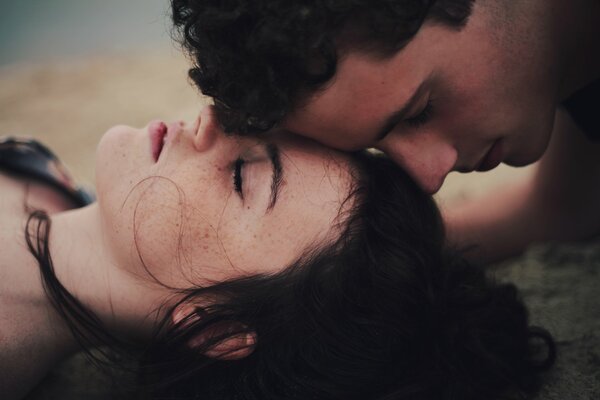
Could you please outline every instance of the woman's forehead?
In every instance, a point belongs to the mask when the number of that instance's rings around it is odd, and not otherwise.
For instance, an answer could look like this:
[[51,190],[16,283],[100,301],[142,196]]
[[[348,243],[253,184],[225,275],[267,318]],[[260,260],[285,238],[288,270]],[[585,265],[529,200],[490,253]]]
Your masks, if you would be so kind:
[[306,226],[306,231],[313,231],[313,237],[319,232],[326,232],[333,224],[339,220],[342,205],[349,205],[353,203],[347,201],[355,182],[349,155],[330,149],[310,141],[303,139],[299,142],[283,142],[280,149],[284,184],[280,195],[281,205],[277,213],[272,213],[275,218],[281,215],[285,215],[285,219]]
[[280,149],[282,164],[286,174],[295,175],[301,185],[315,186],[312,190],[318,190],[324,193],[339,194],[338,198],[345,198],[354,176],[352,172],[353,165],[349,154],[330,148],[310,139],[288,133],[275,138],[274,143]]
[[295,158],[304,159],[313,163],[320,163],[326,165],[332,162],[347,170],[351,169],[351,158],[350,154],[338,150],[324,145],[312,139],[302,136],[281,128],[276,128],[264,134],[259,140],[265,141],[273,144],[279,147],[280,151],[288,153],[288,157]]
[[270,254],[270,260],[280,267],[300,257],[307,248],[325,246],[335,240],[342,233],[338,228],[343,226],[344,221],[339,218],[346,214],[344,207],[352,207],[353,201],[347,201],[354,183],[351,160],[349,155],[329,148],[307,139],[291,135],[274,136],[267,139],[272,144],[278,146],[283,172],[283,181],[278,196],[277,204],[270,212],[263,214],[244,230],[253,234],[243,236],[244,246],[236,246],[237,250],[253,248],[250,253],[244,252],[230,255],[232,260],[242,260],[239,265],[251,265],[258,266],[257,270],[261,270],[260,266],[264,261],[264,254]]

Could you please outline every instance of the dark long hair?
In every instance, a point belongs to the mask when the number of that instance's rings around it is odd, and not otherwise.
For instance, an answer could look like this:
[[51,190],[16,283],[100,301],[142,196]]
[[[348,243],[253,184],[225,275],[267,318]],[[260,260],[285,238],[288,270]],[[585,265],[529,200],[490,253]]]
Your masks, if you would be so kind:
[[214,98],[218,120],[227,132],[246,133],[264,132],[281,121],[309,95],[323,87],[335,75],[340,55],[340,46],[354,50],[366,51],[377,56],[386,57],[402,49],[416,34],[426,20],[435,21],[458,30],[466,24],[471,13],[474,0],[323,0],[317,1],[275,0],[171,0],[175,37],[189,54],[194,64],[189,71],[189,77],[204,94]]
[[[333,399],[422,400],[523,398],[536,392],[540,384],[540,372],[552,365],[555,352],[551,336],[540,328],[529,327],[527,312],[513,284],[493,282],[482,269],[469,264],[445,247],[443,225],[433,200],[419,189],[402,170],[385,157],[364,152],[354,156],[358,176],[352,195],[355,207],[345,215],[345,229],[335,243],[305,252],[295,263],[275,274],[246,276],[184,291],[182,301],[198,305],[195,311],[175,325],[169,315],[160,324],[153,340],[141,357],[140,380],[149,397],[175,399]],[[207,356],[217,343],[244,333],[256,337],[247,356],[236,359]],[[71,304],[55,298],[55,305],[76,320]],[[208,338],[193,347],[189,341],[200,336]],[[57,284],[43,275],[47,286]]]

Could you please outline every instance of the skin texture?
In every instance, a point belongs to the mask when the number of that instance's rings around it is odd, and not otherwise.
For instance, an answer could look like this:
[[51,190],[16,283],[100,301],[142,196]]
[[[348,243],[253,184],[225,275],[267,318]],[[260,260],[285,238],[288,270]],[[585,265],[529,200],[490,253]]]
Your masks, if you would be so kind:
[[[162,282],[170,286],[188,287],[191,282],[196,284],[222,280],[236,275],[277,271],[292,262],[308,247],[325,245],[335,234],[335,226],[342,203],[349,193],[351,180],[347,158],[340,153],[300,138],[286,138],[283,134],[271,143],[279,147],[282,178],[275,204],[271,207],[272,164],[263,143],[254,139],[225,136],[218,127],[210,108],[206,108],[194,126],[189,127],[175,123],[168,126],[167,142],[157,162],[151,156],[147,129],[138,130],[125,127],[116,127],[107,132],[99,145],[97,177],[101,217],[111,239],[111,248],[118,258],[117,263],[136,273],[143,273],[141,262]],[[235,161],[240,157],[247,161],[241,171],[243,195],[236,192],[233,176]],[[181,269],[182,280],[176,274],[177,269]]]
[[[63,286],[86,307],[97,315],[105,326],[115,335],[138,343],[151,335],[158,321],[165,317],[165,306],[178,300],[174,288],[188,288],[249,274],[277,272],[312,248],[325,245],[336,237],[345,207],[353,180],[348,156],[305,139],[280,136],[275,140],[265,139],[280,150],[282,178],[276,203],[269,209],[272,170],[261,141],[225,136],[215,124],[211,109],[207,107],[194,124],[169,123],[168,141],[156,163],[152,156],[148,128],[138,129],[122,126],[111,128],[99,143],[97,162],[97,202],[81,209],[65,210],[54,198],[44,202],[37,196],[47,194],[43,188],[33,188],[28,197],[28,204],[51,212],[50,251],[56,276]],[[39,266],[24,243],[24,222],[28,214],[22,205],[27,191],[23,183],[0,175],[0,218],[4,229],[0,230],[0,243],[7,250],[0,255],[0,348],[0,364],[9,361],[12,369],[0,372],[0,390],[8,400],[20,398],[56,363],[79,349],[65,322],[51,305],[42,287]],[[235,191],[232,166],[239,156],[248,160],[242,170],[244,199]],[[30,364],[32,349],[36,349],[36,363]]]
[[[59,353],[73,351],[60,337],[69,333],[61,327],[62,322],[47,302],[35,301],[37,293],[42,292],[41,279],[32,280],[31,271],[26,264],[30,260],[22,254],[24,249],[22,235],[16,236],[15,232],[22,232],[23,226],[22,222],[26,215],[26,211],[23,206],[25,201],[30,207],[47,210],[50,215],[67,210],[73,206],[70,200],[47,185],[26,180],[21,177],[0,174],[0,220],[2,224],[0,231],[0,244],[4,249],[0,258],[0,365],[11,367],[0,369],[0,391],[6,399],[22,398],[34,384],[43,377],[48,367],[60,361],[62,357]],[[35,355],[35,366],[30,363],[31,355]],[[53,327],[44,329],[40,327]]]

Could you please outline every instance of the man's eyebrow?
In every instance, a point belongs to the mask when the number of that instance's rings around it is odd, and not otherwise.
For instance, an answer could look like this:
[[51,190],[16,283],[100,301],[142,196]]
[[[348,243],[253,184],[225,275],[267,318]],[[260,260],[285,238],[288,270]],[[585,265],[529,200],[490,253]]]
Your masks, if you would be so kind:
[[274,207],[276,203],[280,188],[283,176],[283,171],[281,163],[279,148],[273,144],[267,144],[266,147],[267,152],[272,165],[272,170],[271,195],[269,204],[267,208],[267,212],[271,211]]
[[406,103],[398,110],[393,113],[387,117],[375,137],[375,141],[380,141],[384,139],[394,127],[404,119],[409,111],[419,99],[424,87],[426,81],[424,80],[413,93]]

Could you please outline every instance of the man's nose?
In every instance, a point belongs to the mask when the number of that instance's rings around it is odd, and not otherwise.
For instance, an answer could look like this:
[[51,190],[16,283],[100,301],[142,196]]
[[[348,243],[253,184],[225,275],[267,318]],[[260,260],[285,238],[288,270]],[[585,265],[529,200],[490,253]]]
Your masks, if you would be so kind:
[[382,143],[379,149],[383,151],[405,170],[416,182],[424,191],[430,194],[435,194],[441,187],[448,173],[452,171],[457,161],[458,153],[452,144],[439,137],[432,135],[421,134],[421,137],[390,137]]
[[200,152],[204,152],[210,149],[214,144],[217,138],[221,133],[221,129],[216,119],[215,111],[213,106],[205,106],[200,113],[194,127],[195,129],[193,140],[195,149]]

